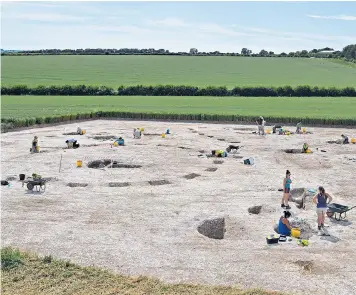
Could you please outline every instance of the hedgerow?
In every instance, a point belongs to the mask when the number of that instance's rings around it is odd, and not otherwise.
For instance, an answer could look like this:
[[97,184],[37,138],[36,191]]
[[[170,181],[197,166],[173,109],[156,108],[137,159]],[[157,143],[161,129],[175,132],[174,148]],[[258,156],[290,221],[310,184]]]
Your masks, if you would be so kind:
[[141,85],[133,86],[121,86],[116,89],[105,86],[69,85],[58,86],[54,85],[50,86],[39,86],[32,88],[25,85],[16,85],[12,86],[1,86],[1,95],[22,95],[81,96],[172,96],[233,96],[256,97],[322,97],[356,97],[356,89],[353,87],[338,88],[334,87],[323,87],[304,85],[293,87],[289,86],[271,87],[236,87],[229,89],[223,86],[219,87],[214,86],[200,87],[180,85],[167,85],[145,86]]
[[[2,125],[10,126],[5,132],[14,128],[26,127],[35,125],[59,123],[64,122],[79,120],[106,118],[126,119],[161,120],[184,121],[199,121],[222,122],[248,122],[252,123],[256,120],[255,116],[228,115],[214,114],[189,114],[167,113],[155,113],[110,111],[83,113],[65,115],[48,117],[24,118],[19,119],[15,118],[1,118]],[[356,126],[356,119],[338,119],[316,118],[285,117],[270,116],[265,118],[266,121],[271,123],[294,124],[301,122],[306,125],[321,125]]]

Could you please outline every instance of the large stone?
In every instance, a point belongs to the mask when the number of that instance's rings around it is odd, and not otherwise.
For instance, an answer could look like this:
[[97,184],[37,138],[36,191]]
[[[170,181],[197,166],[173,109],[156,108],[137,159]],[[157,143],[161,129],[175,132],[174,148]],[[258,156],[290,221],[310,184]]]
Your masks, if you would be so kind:
[[215,219],[205,220],[200,223],[197,228],[198,232],[203,235],[213,239],[223,239],[226,230],[225,229],[225,218],[213,218]]

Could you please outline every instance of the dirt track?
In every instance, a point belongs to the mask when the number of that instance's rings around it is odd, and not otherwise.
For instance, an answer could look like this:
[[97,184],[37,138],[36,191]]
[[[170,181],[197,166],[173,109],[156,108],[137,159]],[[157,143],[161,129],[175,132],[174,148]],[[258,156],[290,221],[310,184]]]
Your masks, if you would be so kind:
[[[331,238],[312,236],[309,247],[300,247],[295,243],[273,246],[266,246],[266,235],[273,232],[273,224],[279,219],[282,181],[287,168],[292,172],[293,187],[316,188],[321,184],[333,195],[337,203],[355,205],[355,173],[356,145],[326,144],[328,140],[339,139],[343,132],[356,138],[356,130],[344,129],[307,128],[314,134],[286,136],[270,135],[263,137],[252,134],[253,126],[123,121],[90,121],[79,124],[88,134],[77,137],[82,147],[76,150],[63,150],[66,132],[76,131],[77,124],[63,125],[3,134],[1,140],[2,179],[21,173],[29,175],[35,172],[45,177],[54,177],[43,194],[30,193],[17,181],[11,182],[11,187],[1,187],[2,245],[11,245],[72,260],[82,264],[103,266],[124,274],[154,276],[170,282],[190,282],[208,284],[230,284],[308,294],[356,294],[356,241],[355,236],[356,208],[349,212],[348,222],[327,221]],[[226,217],[226,232],[224,240],[213,240],[200,235],[196,229],[200,221],[211,217]],[[214,164],[211,158],[198,157],[200,150],[224,149],[232,142],[243,147],[239,153],[232,154],[221,164]],[[88,161],[109,159],[125,165],[141,165],[141,168],[112,168],[92,169],[87,167]],[[144,127],[149,134],[159,134],[170,127],[173,134],[164,139],[157,135],[145,136],[139,140],[132,139],[133,127]],[[298,209],[291,203],[296,216],[306,219],[312,227],[316,227],[315,209],[309,204],[306,211]],[[111,141],[102,141],[91,137],[111,135],[124,136],[126,147],[110,147]],[[286,154],[282,150],[302,147],[304,140],[310,144],[314,154]],[[39,136],[42,154],[30,154],[29,150],[33,135]],[[253,205],[265,205],[266,210],[257,215],[250,215],[247,210]],[[247,166],[242,164],[242,159],[254,156],[257,165]],[[83,160],[83,168],[76,168],[76,160]],[[63,155],[61,172],[57,171]]]

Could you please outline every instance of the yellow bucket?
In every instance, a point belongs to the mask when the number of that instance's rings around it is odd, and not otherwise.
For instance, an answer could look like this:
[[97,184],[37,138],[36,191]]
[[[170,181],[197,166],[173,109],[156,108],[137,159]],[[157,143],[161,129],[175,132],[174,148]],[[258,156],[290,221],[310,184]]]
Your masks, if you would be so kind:
[[312,152],[309,148],[308,150],[307,148],[306,153],[312,153]]
[[356,142],[356,138],[352,138],[351,141],[351,143],[355,144]]
[[306,133],[307,129],[306,131],[306,128],[303,128],[302,132],[305,133]]
[[82,160],[77,160],[77,167],[82,167]]
[[86,134],[86,130],[82,130],[82,135]]
[[145,129],[143,128],[138,129],[142,132],[144,132]]
[[118,142],[116,140],[114,143],[115,144],[113,145],[117,147],[118,146]]
[[162,133],[162,138],[165,138],[166,136],[166,134],[164,133]]
[[292,228],[291,233],[292,237],[296,238],[300,238],[301,233],[300,229],[296,228]]
[[37,152],[40,152],[40,146],[37,146],[36,148]]
[[268,134],[271,134],[271,130],[266,130],[267,135]]

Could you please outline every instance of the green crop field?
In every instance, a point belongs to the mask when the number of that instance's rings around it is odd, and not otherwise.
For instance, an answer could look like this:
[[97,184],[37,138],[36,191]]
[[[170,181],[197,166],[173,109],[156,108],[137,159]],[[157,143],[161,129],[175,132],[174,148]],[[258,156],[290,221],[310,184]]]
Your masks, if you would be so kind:
[[191,114],[232,114],[258,116],[288,117],[331,118],[356,119],[356,98],[348,97],[337,98],[333,97],[328,98],[322,97],[289,98],[271,97],[193,97],[165,97],[133,96],[128,97],[108,96],[99,97],[67,96],[2,96],[2,118],[7,118],[11,117],[16,118],[48,116],[82,113],[96,111],[119,111],[142,112],[170,113]]
[[2,84],[5,86],[23,84],[30,86],[45,85],[83,84],[90,85],[103,85],[115,87],[122,85],[154,85],[161,84],[207,86],[226,86],[230,88],[237,86],[275,86],[290,85],[333,86],[337,87],[356,86],[356,68],[346,63],[333,62],[323,59],[291,58],[201,57],[175,56],[18,56],[14,57],[2,56],[1,60],[2,64]]

